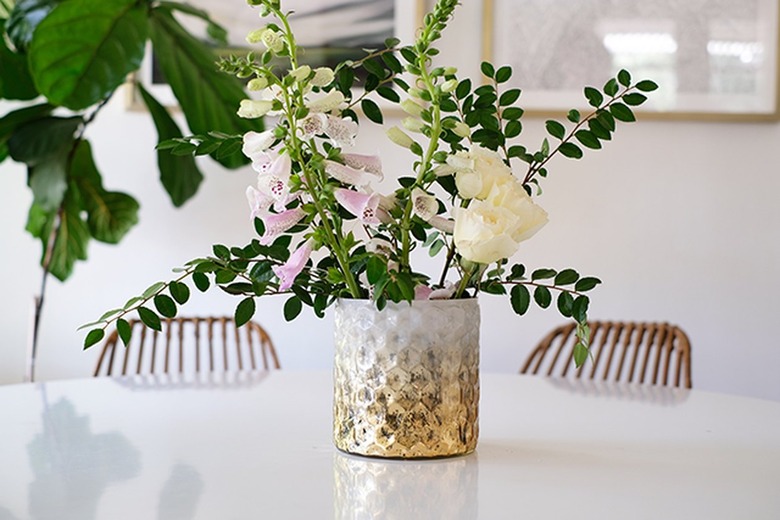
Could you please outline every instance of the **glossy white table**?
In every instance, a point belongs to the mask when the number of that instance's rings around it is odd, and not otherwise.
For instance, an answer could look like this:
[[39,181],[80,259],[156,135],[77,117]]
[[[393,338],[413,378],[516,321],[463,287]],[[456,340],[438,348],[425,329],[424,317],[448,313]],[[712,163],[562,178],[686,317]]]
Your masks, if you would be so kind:
[[524,376],[483,374],[480,443],[475,455],[439,461],[399,462],[351,457],[337,452],[330,443],[330,377],[324,373],[292,373],[283,371],[225,383],[96,379],[0,387],[0,520],[25,519],[89,520],[156,519],[484,519],[590,518],[609,519],[780,519],[780,403],[693,391],[587,384],[577,388],[559,381]]

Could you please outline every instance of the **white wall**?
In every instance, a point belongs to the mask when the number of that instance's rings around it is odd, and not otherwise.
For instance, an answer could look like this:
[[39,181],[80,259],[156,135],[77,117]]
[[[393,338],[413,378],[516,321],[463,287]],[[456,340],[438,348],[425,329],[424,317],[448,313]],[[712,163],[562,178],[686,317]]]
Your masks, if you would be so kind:
[[[780,207],[775,201],[780,188],[776,150],[780,142],[780,124],[699,123],[642,121],[621,128],[605,150],[588,154],[582,161],[556,160],[539,201],[550,213],[551,223],[521,249],[517,259],[532,267],[574,267],[584,274],[600,276],[605,283],[592,294],[591,317],[633,320],[666,320],[680,324],[689,334],[693,347],[694,387],[780,400],[780,350],[775,332],[780,252]],[[252,171],[224,172],[206,160],[203,164],[207,179],[197,197],[180,210],[173,209],[157,180],[153,127],[146,114],[126,111],[120,96],[104,110],[88,133],[107,187],[132,193],[142,202],[141,222],[118,247],[92,243],[89,262],[77,266],[74,276],[65,284],[50,279],[41,332],[38,373],[39,380],[89,376],[98,350],[81,351],[83,335],[74,329],[138,293],[153,282],[171,277],[170,269],[197,255],[209,254],[213,242],[242,245],[253,236],[244,201],[244,187],[253,181]],[[3,217],[0,221],[0,270],[3,280],[0,302],[0,383],[21,382],[32,300],[40,282],[38,267],[39,247],[23,230],[30,198],[23,168],[6,161],[0,167]],[[515,372],[534,343],[560,319],[554,311],[532,312],[522,320],[513,315],[505,298],[483,297],[483,368],[488,371]],[[331,366],[331,320],[318,320],[308,311],[291,326],[281,318],[282,299],[259,300],[257,318],[271,331],[285,369],[324,368]],[[403,151],[383,141],[380,128],[367,122],[361,133],[359,151],[383,153],[387,176],[404,173],[410,160]],[[186,309],[190,313],[231,313],[236,300],[216,292],[195,298]],[[542,121],[528,119],[522,142],[534,147],[543,136]],[[452,52],[468,51],[467,39],[459,38],[461,49],[451,39]]]

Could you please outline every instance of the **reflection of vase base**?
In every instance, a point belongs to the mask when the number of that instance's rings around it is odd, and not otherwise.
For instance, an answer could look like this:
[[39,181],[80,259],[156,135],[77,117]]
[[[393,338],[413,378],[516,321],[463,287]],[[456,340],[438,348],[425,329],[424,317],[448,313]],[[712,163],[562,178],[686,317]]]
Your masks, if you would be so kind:
[[359,453],[340,448],[336,446],[337,450],[344,455],[362,457],[362,458],[380,460],[418,460],[422,461],[431,460],[450,459],[468,456],[476,451],[476,446],[472,447],[467,451],[457,453],[449,452],[445,454],[435,455],[417,455],[413,454],[407,455],[399,455],[395,456],[386,454],[387,452],[380,455],[374,455],[365,453]]
[[408,461],[400,462],[356,457],[334,452],[334,520],[379,519],[387,520],[446,519],[472,520],[478,518],[478,456],[457,457],[439,461]]

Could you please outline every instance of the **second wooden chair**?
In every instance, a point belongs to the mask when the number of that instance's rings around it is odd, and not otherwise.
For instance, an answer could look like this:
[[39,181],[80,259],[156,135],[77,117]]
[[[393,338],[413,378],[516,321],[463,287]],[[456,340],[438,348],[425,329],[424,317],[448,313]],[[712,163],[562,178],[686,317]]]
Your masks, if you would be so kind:
[[575,330],[577,325],[573,323],[557,327],[546,336],[529,355],[520,371],[524,374],[541,374],[550,376],[584,378],[673,386],[691,388],[691,353],[689,338],[679,327],[665,323],[649,323],[590,321],[591,335],[590,345],[592,356],[577,370],[573,358],[573,348],[576,342]]

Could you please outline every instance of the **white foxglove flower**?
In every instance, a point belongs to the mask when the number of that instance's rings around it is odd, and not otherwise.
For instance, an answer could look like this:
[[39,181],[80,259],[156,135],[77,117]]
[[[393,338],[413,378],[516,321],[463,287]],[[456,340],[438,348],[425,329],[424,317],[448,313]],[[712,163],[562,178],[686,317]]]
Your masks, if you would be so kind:
[[257,156],[261,155],[265,155],[265,151],[272,146],[276,139],[272,130],[267,130],[259,133],[252,131],[246,132],[243,137],[243,142],[242,151],[245,156],[254,161]]
[[344,96],[339,90],[333,90],[324,94],[311,94],[309,98],[306,101],[306,105],[311,112],[320,112],[327,113],[339,108],[344,104],[345,100]]
[[435,197],[425,192],[419,188],[414,188],[411,194],[414,212],[418,217],[427,222],[438,213],[438,203]]
[[358,125],[354,120],[328,115],[325,131],[326,135],[339,147],[351,147],[355,145],[358,129]]

